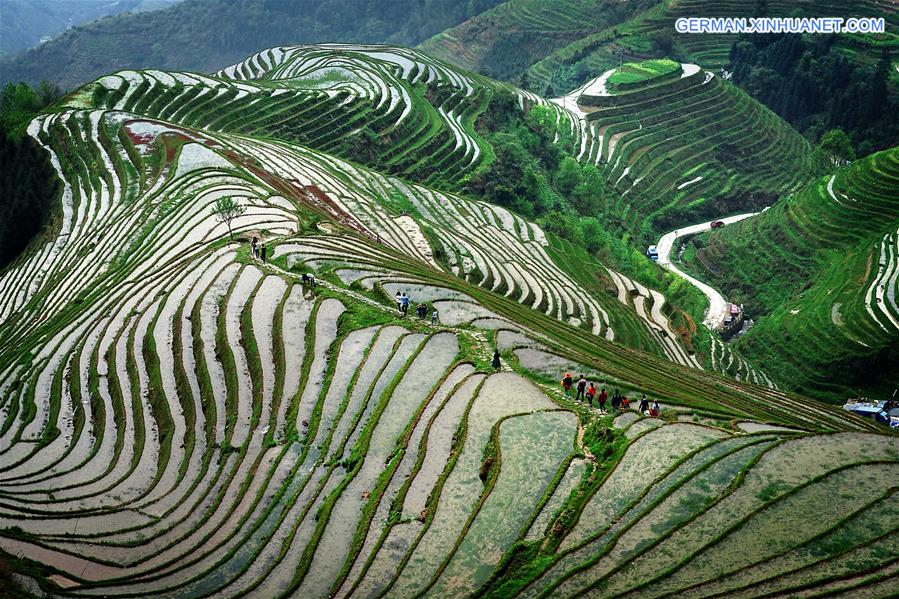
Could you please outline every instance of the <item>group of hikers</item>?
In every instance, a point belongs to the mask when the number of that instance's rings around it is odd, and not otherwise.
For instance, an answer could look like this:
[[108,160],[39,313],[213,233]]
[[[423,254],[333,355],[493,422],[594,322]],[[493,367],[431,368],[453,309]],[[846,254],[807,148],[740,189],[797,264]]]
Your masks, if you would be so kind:
[[260,247],[258,238],[254,236],[252,239],[251,245],[253,257],[256,259],[261,259],[262,263],[266,262],[268,252],[266,243],[264,241]]
[[[598,395],[596,385],[592,382],[588,382],[583,374],[575,384],[571,373],[566,373],[560,382],[566,397],[571,397],[573,387],[576,391],[574,401],[585,401],[594,408],[594,400],[601,413],[606,413],[606,403],[610,400],[605,387],[601,387]],[[644,393],[637,407],[638,412],[648,416],[657,417],[660,413],[660,407],[657,400],[653,400],[651,404]],[[630,410],[630,400],[616,388],[611,398],[611,411]]]
[[[397,291],[395,295],[395,301],[400,312],[404,315],[408,315],[409,307],[411,303],[411,298],[404,292]],[[427,316],[428,307],[423,303],[419,303],[416,308],[416,311],[418,318],[423,319]],[[437,325],[439,322],[439,316],[437,308],[432,308],[430,321],[432,325]]]

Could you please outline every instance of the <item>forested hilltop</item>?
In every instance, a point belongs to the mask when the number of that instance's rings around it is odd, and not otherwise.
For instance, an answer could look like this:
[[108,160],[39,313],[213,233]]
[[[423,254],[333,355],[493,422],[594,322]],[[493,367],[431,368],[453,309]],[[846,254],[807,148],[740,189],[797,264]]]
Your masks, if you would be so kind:
[[125,68],[153,68],[210,71],[218,69],[260,49],[283,43],[347,42],[379,42],[412,45],[496,4],[499,0],[473,0],[466,2],[447,0],[290,0],[187,0],[168,9],[147,13],[129,14],[105,18],[70,30],[37,48],[0,60],[0,82],[38,82],[46,79],[68,90],[106,73]]

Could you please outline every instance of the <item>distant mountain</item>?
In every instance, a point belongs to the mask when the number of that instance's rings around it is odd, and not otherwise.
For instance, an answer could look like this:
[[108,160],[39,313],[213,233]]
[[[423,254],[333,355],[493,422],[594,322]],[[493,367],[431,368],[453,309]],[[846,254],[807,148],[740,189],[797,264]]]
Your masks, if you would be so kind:
[[36,46],[70,27],[107,16],[130,12],[153,10],[164,8],[182,0],[3,0],[0,16],[0,55],[14,54]]
[[658,0],[636,0],[632,2],[598,2],[594,0],[559,0],[549,3],[538,0],[510,0],[420,44],[420,49],[431,55],[500,79],[515,80],[534,63],[584,37],[625,21],[642,11],[656,4]]
[[[188,0],[164,10],[114,16],[71,29],[41,46],[20,54],[0,59],[0,82],[48,80],[65,88],[73,88],[106,73],[125,68],[158,68],[203,71],[215,70],[234,62],[257,50],[279,44],[346,41],[359,42],[386,42],[407,45],[415,44],[497,4],[499,0],[473,0],[463,3],[446,0],[348,0],[340,2],[336,0]],[[7,11],[8,0],[4,0],[3,13]],[[130,0],[133,5],[146,3]]]

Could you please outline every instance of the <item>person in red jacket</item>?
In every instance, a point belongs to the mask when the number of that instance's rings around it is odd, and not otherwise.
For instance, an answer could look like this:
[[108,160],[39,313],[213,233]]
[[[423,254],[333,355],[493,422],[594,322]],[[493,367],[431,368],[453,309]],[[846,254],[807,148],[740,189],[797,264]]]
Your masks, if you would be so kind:
[[599,408],[601,413],[605,413],[605,406],[608,396],[604,387],[603,386],[598,397]]
[[586,393],[586,398],[590,406],[593,407],[593,401],[596,394],[596,389],[593,383],[591,382],[588,387]]

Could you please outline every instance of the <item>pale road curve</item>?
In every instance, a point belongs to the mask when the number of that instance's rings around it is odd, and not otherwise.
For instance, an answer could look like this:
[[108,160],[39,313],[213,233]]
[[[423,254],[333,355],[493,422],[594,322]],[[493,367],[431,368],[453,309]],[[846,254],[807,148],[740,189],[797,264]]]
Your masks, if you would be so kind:
[[720,220],[726,224],[730,224],[758,214],[758,212],[752,212],[722,218],[678,229],[662,236],[657,243],[658,259],[658,264],[687,280],[705,294],[709,300],[709,306],[703,324],[713,331],[723,322],[728,302],[717,290],[682,271],[670,262],[670,254],[678,238],[702,232],[711,229],[711,223]]

